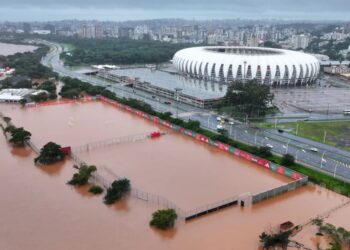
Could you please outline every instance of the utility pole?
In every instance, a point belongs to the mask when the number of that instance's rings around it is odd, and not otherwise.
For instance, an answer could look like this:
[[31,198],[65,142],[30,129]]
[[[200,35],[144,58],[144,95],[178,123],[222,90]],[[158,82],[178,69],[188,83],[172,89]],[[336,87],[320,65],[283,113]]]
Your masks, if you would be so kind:
[[178,118],[178,112],[179,98],[180,92],[183,90],[180,88],[175,88],[175,91],[176,103],[177,101],[176,106],[176,118]]
[[296,135],[298,135],[299,127],[299,125],[301,124],[297,123],[296,128]]

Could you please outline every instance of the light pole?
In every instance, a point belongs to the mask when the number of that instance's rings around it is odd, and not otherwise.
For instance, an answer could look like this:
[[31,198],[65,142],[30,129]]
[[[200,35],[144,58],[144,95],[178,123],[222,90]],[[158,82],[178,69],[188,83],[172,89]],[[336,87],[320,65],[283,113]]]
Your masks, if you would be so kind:
[[258,131],[255,132],[255,137],[254,142],[255,140],[255,146],[257,143],[257,135]]
[[324,130],[324,136],[323,143],[327,142],[326,141],[327,132],[328,131]]
[[244,61],[244,68],[243,81],[245,84],[246,76],[246,67],[247,61]]
[[298,135],[299,127],[299,125],[301,124],[297,123],[296,128],[296,135]]
[[289,153],[288,152],[289,145],[290,141],[290,139],[288,139],[286,147],[286,153],[285,154]]
[[324,156],[326,152],[327,151],[324,151],[321,157],[321,170],[323,166],[323,162],[326,162],[325,158],[324,160]]
[[176,107],[176,118],[178,118],[178,110],[179,100],[179,96],[182,90],[181,88],[175,88],[176,102],[177,100]]
[[338,162],[337,162],[335,167],[334,174],[334,178],[335,178],[338,164],[340,163]]

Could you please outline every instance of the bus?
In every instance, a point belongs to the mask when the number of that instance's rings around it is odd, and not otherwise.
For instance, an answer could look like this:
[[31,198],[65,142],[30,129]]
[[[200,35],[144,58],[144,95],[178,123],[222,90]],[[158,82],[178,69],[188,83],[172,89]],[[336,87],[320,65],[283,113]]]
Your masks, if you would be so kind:
[[350,115],[350,110],[343,110],[343,114],[346,115]]

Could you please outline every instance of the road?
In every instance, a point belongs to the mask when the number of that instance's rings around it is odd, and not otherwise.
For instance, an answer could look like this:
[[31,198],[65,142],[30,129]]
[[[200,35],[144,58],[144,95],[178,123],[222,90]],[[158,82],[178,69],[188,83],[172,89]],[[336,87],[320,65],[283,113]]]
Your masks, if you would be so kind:
[[[285,133],[282,134],[272,129],[255,129],[235,121],[232,125],[226,124],[225,126],[231,138],[251,145],[262,146],[269,145],[274,153],[281,155],[288,153],[294,156],[297,161],[310,167],[324,172],[345,181],[350,182],[350,152],[344,151],[331,146],[319,143]],[[45,41],[51,48],[50,52],[42,60],[42,64],[50,67],[61,76],[68,76],[88,82],[94,85],[103,86],[114,93],[119,97],[139,99],[149,104],[156,110],[162,112],[170,112],[181,119],[188,120],[196,120],[200,122],[202,127],[216,131],[218,123],[216,113],[211,111],[197,108],[160,97],[155,97],[151,94],[128,87],[110,83],[102,79],[75,72],[65,67],[59,57],[59,55],[64,49],[58,44]],[[309,149],[313,147],[317,148],[319,152],[313,152]],[[170,101],[171,105],[164,104],[165,101]]]

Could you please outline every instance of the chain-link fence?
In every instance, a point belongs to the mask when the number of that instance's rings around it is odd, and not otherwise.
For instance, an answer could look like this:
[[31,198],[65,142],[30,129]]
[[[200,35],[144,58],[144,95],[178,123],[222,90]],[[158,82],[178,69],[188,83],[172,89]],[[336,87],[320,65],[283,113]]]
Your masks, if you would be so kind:
[[139,133],[141,134],[137,134],[120,137],[97,141],[86,144],[81,146],[75,147],[73,148],[73,152],[77,153],[88,152],[94,149],[106,147],[116,145],[123,143],[134,142],[142,140],[149,138],[150,133]]

